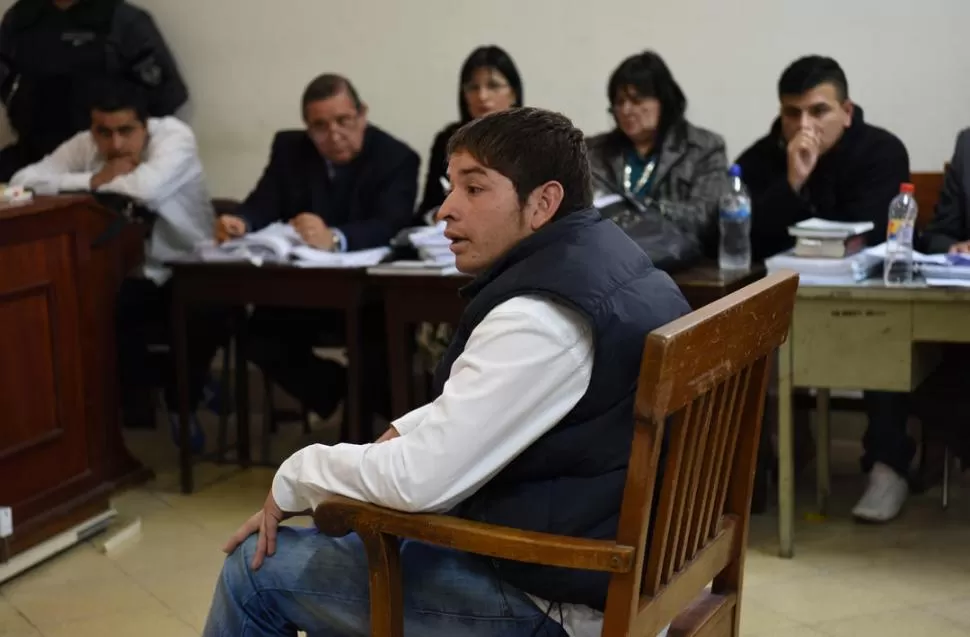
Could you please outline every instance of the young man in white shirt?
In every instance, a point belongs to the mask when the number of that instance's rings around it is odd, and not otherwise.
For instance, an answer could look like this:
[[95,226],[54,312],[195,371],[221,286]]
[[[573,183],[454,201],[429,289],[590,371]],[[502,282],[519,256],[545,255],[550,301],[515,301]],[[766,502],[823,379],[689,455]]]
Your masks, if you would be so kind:
[[[633,431],[633,403],[645,334],[690,310],[679,290],[620,229],[593,210],[588,159],[583,134],[563,115],[522,107],[490,115],[462,127],[450,141],[448,174],[454,188],[440,209],[460,270],[477,277],[462,293],[470,300],[435,378],[435,401],[399,418],[376,444],[313,445],[296,453],[282,465],[261,511],[246,521],[225,548],[228,553],[204,633],[205,637],[252,637],[295,635],[299,629],[313,635],[366,634],[369,626],[366,554],[357,535],[334,539],[311,530],[277,526],[284,518],[310,511],[330,492],[408,512],[434,511],[516,528],[597,539],[615,538]],[[495,560],[406,540],[402,545],[405,634],[423,636],[598,636],[608,583],[608,575]]]
[[[12,177],[11,185],[24,186],[39,194],[81,191],[116,194],[129,198],[152,215],[152,231],[145,247],[145,260],[139,271],[124,281],[118,300],[118,334],[119,368],[124,398],[145,384],[163,384],[169,412],[176,411],[174,367],[170,359],[160,366],[148,355],[148,338],[168,323],[171,291],[166,261],[192,254],[197,243],[212,238],[214,215],[192,129],[175,117],[149,118],[143,97],[136,89],[122,84],[104,84],[98,88],[91,112],[91,129],[77,134],[39,162],[25,168]],[[195,404],[200,400],[210,364],[222,337],[221,325],[212,315],[193,315],[189,328],[190,393]],[[193,447],[203,446],[201,428],[194,426]]]

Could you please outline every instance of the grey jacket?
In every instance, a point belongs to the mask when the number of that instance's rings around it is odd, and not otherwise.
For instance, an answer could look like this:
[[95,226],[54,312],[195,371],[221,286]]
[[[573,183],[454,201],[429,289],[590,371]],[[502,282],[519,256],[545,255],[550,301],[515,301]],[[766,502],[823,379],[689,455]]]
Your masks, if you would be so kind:
[[[662,146],[654,178],[646,199],[648,205],[656,206],[661,214],[700,239],[702,244],[712,246],[717,233],[716,225],[718,202],[727,185],[727,159],[724,139],[720,135],[685,122],[681,128],[667,135]],[[615,186],[617,192],[623,192],[624,154],[621,134],[614,132],[595,136],[587,139],[592,170]],[[593,187],[596,197],[611,191],[594,176]]]
[[970,240],[970,129],[965,129],[958,135],[952,160],[944,176],[944,182],[933,218],[927,225],[920,238],[920,249],[928,253],[938,253],[947,252],[954,243]]

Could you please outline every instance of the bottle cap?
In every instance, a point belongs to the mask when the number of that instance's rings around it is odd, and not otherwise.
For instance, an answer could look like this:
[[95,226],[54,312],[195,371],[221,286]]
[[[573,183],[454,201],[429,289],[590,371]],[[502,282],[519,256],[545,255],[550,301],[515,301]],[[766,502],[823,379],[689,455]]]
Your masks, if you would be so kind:
[[741,177],[742,172],[741,167],[737,164],[733,164],[729,170],[729,175],[732,177]]
[[915,188],[914,184],[910,183],[902,183],[900,187],[900,193],[912,194],[915,192]]

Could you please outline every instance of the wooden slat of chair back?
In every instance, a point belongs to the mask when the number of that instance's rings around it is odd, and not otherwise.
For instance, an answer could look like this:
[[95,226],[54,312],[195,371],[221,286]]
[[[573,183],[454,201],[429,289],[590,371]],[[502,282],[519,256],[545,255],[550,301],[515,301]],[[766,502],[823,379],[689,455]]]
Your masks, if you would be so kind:
[[[675,618],[672,635],[737,635],[739,594],[758,444],[771,354],[783,343],[789,329],[797,284],[797,275],[779,272],[650,333],[646,341],[636,404],[636,427],[616,544],[639,547],[633,571],[612,576],[602,634],[654,636]],[[665,428],[669,443],[662,473],[657,473]],[[658,477],[662,477],[654,521],[649,518]],[[703,589],[713,580],[712,596],[702,596]],[[644,545],[652,525],[651,542]]]
[[[918,207],[917,229],[922,230],[934,216],[936,207],[944,181],[945,171],[943,172],[920,172],[911,174],[911,180],[915,187],[915,197]],[[945,169],[949,168],[947,163]]]

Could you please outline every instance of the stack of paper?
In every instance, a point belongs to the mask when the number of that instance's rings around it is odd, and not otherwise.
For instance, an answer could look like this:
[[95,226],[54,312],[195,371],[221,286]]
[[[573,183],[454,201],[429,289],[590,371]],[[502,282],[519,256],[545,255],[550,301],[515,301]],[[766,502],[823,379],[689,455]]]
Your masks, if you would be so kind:
[[383,247],[343,253],[338,253],[319,250],[308,246],[297,246],[292,252],[293,265],[298,267],[313,268],[364,268],[374,266],[382,261],[391,251],[391,247]]
[[843,222],[833,221],[817,218],[811,218],[796,224],[788,229],[789,235],[798,238],[844,240],[850,237],[867,233],[874,228],[874,224],[868,221],[862,222]]
[[[927,285],[934,287],[970,287],[970,258],[966,255],[934,254],[924,254],[914,250],[913,259],[917,272],[922,275]],[[886,255],[886,243],[867,249],[867,253],[883,261]]]
[[281,222],[275,222],[256,232],[216,245],[212,242],[206,242],[196,247],[197,254],[203,261],[218,262],[248,262],[257,266],[267,263],[290,263],[299,267],[344,268],[363,268],[379,264],[391,251],[388,247],[342,253],[337,253],[316,249],[306,244],[291,225]]
[[451,241],[444,236],[445,222],[440,222],[434,226],[419,229],[410,233],[408,238],[412,246],[417,250],[422,262],[443,266],[453,266],[455,262],[454,254],[450,250]]
[[813,285],[850,285],[868,278],[873,275],[882,263],[882,259],[865,252],[839,259],[829,258],[807,258],[794,255],[793,249],[765,260],[765,265],[769,274],[781,270],[792,270],[800,274],[800,284]]
[[454,264],[437,264],[421,261],[402,260],[385,263],[367,269],[368,274],[377,275],[396,275],[415,276],[453,276],[461,274]]

